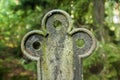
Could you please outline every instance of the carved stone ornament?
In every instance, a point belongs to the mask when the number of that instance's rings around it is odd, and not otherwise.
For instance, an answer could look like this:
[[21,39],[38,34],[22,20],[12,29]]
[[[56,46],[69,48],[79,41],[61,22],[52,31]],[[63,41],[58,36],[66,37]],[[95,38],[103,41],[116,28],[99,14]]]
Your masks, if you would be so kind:
[[43,18],[42,23],[42,29],[40,30],[34,30],[27,33],[23,38],[21,44],[21,49],[24,55],[30,59],[36,61],[37,61],[37,79],[40,80],[82,80],[83,77],[82,72],[82,58],[89,56],[92,53],[96,46],[96,40],[93,34],[88,30],[84,28],[75,28],[73,27],[73,23],[71,18],[69,15],[69,14],[62,10],[51,10],[53,11],[49,11]]

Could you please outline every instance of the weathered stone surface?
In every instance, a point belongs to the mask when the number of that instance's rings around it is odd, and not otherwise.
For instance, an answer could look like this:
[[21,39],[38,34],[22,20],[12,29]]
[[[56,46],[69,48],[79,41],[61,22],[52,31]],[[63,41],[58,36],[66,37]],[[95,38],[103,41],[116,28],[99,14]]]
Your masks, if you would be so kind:
[[[79,28],[75,29],[73,27],[71,18],[65,11],[59,10],[52,10],[45,15],[42,22],[42,30],[34,30],[26,34],[23,39],[21,44],[21,48],[24,54],[25,55],[29,58],[37,61],[37,68],[38,80],[82,80],[82,63],[81,59],[90,55],[95,48],[95,44],[96,42],[94,37],[91,32],[83,28]],[[82,41],[82,46],[81,44]]]

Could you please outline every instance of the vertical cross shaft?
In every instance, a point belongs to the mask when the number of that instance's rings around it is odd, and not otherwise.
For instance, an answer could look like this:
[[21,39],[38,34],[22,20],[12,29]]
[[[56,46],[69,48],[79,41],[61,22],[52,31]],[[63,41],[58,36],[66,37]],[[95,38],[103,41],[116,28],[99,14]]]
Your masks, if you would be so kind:
[[34,30],[30,32],[29,32],[24,36],[21,44],[21,48],[24,55],[30,59],[33,60],[37,61],[37,72],[38,80],[82,80],[82,58],[89,56],[95,48],[96,42],[94,37],[91,32],[83,28],[73,28],[71,17],[70,18],[69,14],[64,11],[60,10],[52,10],[45,15],[42,21],[42,30]]

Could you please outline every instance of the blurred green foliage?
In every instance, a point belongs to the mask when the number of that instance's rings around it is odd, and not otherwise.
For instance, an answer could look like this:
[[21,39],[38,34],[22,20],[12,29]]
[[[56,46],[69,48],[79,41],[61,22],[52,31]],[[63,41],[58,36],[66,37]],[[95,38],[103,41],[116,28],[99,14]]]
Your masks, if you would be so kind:
[[[94,14],[97,8],[99,9],[99,6],[95,5],[99,0],[0,0],[0,75],[2,75],[2,77],[0,77],[0,80],[8,80],[4,78],[6,77],[6,76],[10,78],[11,73],[12,74],[16,76],[12,76],[11,80],[19,80],[17,79],[24,80],[35,80],[36,76],[34,76],[36,71],[35,62],[27,61],[22,57],[20,49],[20,43],[23,36],[29,31],[35,29],[40,29],[41,27],[41,20],[45,13],[53,9],[62,9],[66,11],[70,14],[74,21],[74,26],[77,27],[84,27],[92,31],[96,37],[97,39],[97,48],[95,52],[89,57],[85,59],[84,60],[84,80],[119,80],[120,78],[120,68],[119,70],[120,64],[120,58],[119,60],[120,54],[120,28],[119,24],[114,24],[112,19],[114,15],[113,12],[115,2],[119,3],[119,0],[100,0],[104,2],[102,3],[97,3],[99,4],[103,4],[103,9],[100,5],[100,10],[103,10],[104,14],[103,16],[98,14],[98,15]],[[101,23],[98,21],[99,23],[95,24],[95,18],[96,20],[100,17],[104,17],[104,20],[100,21],[103,23]],[[19,74],[19,76],[15,75],[16,74],[15,70],[18,70]],[[31,75],[35,77],[35,78],[31,78]],[[100,34],[103,30],[104,33]],[[28,71],[33,71],[32,73]],[[12,65],[16,65],[17,66],[12,66]]]

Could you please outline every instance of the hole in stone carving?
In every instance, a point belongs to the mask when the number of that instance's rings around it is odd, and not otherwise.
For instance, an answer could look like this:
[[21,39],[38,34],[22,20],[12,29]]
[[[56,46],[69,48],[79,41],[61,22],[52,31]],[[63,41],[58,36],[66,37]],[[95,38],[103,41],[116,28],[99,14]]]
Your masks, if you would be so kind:
[[34,45],[32,45],[35,50],[39,50],[41,46],[41,43],[38,41],[36,41],[32,44]]
[[53,24],[53,25],[56,29],[60,29],[60,28],[62,25],[62,23],[58,20],[56,20]]
[[76,42],[78,48],[80,48],[84,47],[85,43],[86,42],[82,39],[77,39]]

